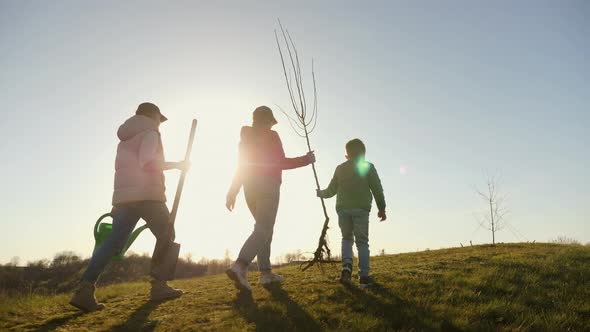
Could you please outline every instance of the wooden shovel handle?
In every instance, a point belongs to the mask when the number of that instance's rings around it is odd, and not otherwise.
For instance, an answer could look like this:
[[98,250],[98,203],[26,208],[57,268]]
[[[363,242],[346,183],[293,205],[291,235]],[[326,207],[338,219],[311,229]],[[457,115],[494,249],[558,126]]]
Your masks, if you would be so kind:
[[[181,173],[178,184],[172,209],[170,216],[169,225],[169,233],[173,238],[172,232],[174,225],[181,196],[182,192],[187,171],[183,170]],[[190,160],[191,153],[194,140],[195,132],[196,132],[197,120],[193,118],[192,122],[191,129],[188,141],[188,145],[186,151],[184,160]]]

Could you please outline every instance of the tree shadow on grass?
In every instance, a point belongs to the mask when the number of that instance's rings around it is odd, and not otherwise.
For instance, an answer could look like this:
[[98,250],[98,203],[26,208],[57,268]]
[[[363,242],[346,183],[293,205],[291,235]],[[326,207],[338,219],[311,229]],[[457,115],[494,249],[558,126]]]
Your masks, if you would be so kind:
[[462,331],[450,322],[436,317],[426,310],[415,305],[401,298],[379,283],[375,283],[369,289],[362,289],[350,284],[344,284],[344,288],[352,297],[350,300],[352,305],[376,317],[380,317],[388,329],[397,330],[440,331]]
[[68,322],[85,314],[85,313],[81,311],[77,311],[69,315],[58,317],[53,318],[47,321],[42,323],[38,326],[36,326],[35,332],[40,332],[53,331],[62,326],[68,323]]
[[249,292],[239,292],[234,302],[234,306],[241,315],[248,321],[256,325],[256,331],[321,331],[322,329],[315,319],[308,314],[302,307],[291,299],[286,291],[282,289],[279,284],[264,287],[271,293],[271,299],[281,304],[287,310],[285,311],[275,307],[272,304],[260,306],[256,303]]

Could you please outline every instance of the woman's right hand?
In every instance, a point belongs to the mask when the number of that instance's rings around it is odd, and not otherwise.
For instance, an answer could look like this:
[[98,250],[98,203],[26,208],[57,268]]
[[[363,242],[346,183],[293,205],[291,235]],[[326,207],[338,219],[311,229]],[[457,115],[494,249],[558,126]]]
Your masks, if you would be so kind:
[[316,162],[316,159],[314,151],[311,151],[307,153],[306,156],[308,159],[308,164],[312,164]]
[[228,193],[226,197],[226,207],[230,212],[233,211],[235,205],[236,199],[236,195],[234,195],[230,193]]
[[189,160],[185,160],[175,163],[177,164],[176,167],[177,169],[182,171],[187,172],[189,171],[192,165],[191,161]]

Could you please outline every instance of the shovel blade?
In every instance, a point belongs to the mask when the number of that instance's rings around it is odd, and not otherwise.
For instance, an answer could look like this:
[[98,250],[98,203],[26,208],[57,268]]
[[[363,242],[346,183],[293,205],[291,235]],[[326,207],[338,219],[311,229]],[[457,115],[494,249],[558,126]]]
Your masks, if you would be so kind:
[[177,263],[179,257],[180,247],[179,243],[172,242],[169,245],[166,252],[158,264],[152,268],[151,275],[155,278],[161,280],[169,281],[174,279],[175,271]]

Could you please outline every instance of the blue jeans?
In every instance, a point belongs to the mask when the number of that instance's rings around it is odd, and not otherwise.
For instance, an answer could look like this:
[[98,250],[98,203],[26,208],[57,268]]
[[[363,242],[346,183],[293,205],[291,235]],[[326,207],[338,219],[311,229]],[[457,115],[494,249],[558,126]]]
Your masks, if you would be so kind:
[[112,212],[113,216],[113,231],[93,255],[90,260],[87,268],[81,278],[84,281],[95,282],[106,267],[112,258],[122,250],[140,218],[145,220],[148,227],[157,240],[152,257],[152,268],[158,264],[158,259],[162,257],[169,245],[172,241],[173,237],[168,234],[169,222],[170,213],[165,203],[158,201],[141,201],[119,205],[114,208]]
[[347,264],[352,265],[353,261],[353,242],[356,243],[359,261],[359,276],[369,276],[370,269],[369,260],[370,254],[368,241],[369,227],[369,211],[361,209],[348,209],[338,211],[339,225],[342,235],[342,247],[341,251],[342,257],[342,263],[344,267]]
[[238,261],[247,266],[257,257],[259,271],[264,272],[271,271],[271,264],[270,260],[273,231],[279,204],[280,196],[280,180],[270,177],[254,177],[247,180],[244,184],[244,193],[248,207],[255,220],[255,226],[253,231],[242,247],[238,257]]

